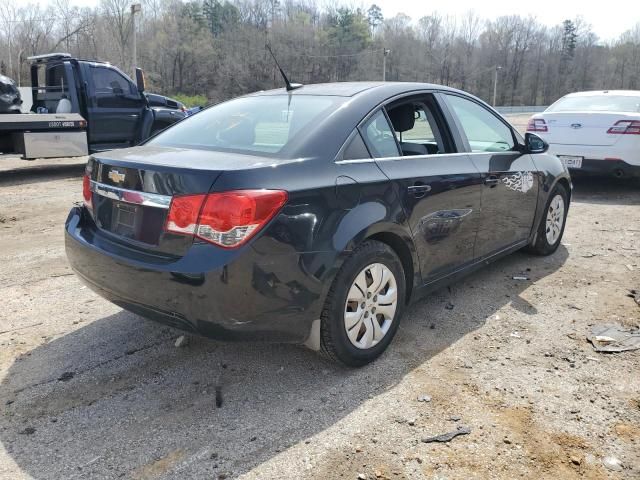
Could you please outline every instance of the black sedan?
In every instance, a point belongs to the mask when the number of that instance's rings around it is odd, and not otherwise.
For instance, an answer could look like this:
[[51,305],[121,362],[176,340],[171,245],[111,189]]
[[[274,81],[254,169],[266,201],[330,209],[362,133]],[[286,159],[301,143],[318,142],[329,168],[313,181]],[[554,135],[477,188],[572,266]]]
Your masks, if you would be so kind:
[[555,252],[563,234],[572,189],[568,172],[557,158],[545,153],[547,144],[533,133],[522,136],[484,102],[461,91],[436,85],[413,83],[336,83],[260,92],[216,105],[165,130],[141,146],[91,156],[83,182],[84,205],[72,209],[66,222],[66,252],[73,270],[96,292],[125,309],[175,327],[214,338],[302,343],[350,366],[364,365],[379,356],[393,339],[406,304],[492,261],[522,248],[543,256]]

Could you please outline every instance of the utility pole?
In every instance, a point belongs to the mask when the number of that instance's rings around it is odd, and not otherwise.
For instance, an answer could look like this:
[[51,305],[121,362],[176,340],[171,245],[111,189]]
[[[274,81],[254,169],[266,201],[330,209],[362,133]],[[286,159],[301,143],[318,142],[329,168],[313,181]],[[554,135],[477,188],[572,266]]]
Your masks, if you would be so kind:
[[494,75],[493,98],[492,106],[496,107],[497,89],[498,71],[503,68],[501,66],[497,65],[495,66]]
[[386,81],[386,59],[389,54],[390,54],[391,50],[386,48],[383,48],[383,71],[382,80],[383,82]]
[[137,65],[137,54],[136,31],[136,13],[141,13],[141,4],[136,3],[131,5],[132,27],[132,66],[133,78],[135,78],[136,73],[135,73]]

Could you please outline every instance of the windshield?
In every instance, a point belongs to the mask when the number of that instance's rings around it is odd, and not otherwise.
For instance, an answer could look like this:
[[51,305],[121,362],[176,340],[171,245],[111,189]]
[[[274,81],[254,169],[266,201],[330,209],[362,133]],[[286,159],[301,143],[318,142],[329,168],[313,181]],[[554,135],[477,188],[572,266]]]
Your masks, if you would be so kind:
[[295,95],[266,95],[239,98],[209,108],[176,124],[149,141],[148,145],[154,145],[215,150],[283,157],[285,149],[293,143],[296,138],[304,135],[304,131],[310,128],[345,101],[343,97]]
[[640,96],[606,95],[572,96],[562,98],[545,110],[549,112],[589,111],[627,112],[640,112]]

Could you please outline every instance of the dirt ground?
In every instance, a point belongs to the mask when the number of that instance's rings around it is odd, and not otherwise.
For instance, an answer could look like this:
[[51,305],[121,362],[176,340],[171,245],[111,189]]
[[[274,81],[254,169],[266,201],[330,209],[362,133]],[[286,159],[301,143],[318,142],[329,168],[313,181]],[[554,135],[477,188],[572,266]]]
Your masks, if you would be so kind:
[[[63,249],[63,224],[70,206],[81,199],[80,168],[62,169],[0,176],[0,479],[128,478],[132,479],[219,478],[268,479],[485,479],[623,479],[640,478],[640,351],[606,355],[597,353],[585,339],[591,325],[605,323],[640,324],[640,307],[626,294],[640,287],[640,184],[577,180],[563,244],[553,256],[542,258],[516,253],[410,307],[388,352],[372,365],[356,370],[341,368],[300,347],[287,345],[227,344],[194,337],[186,348],[173,346],[179,332],[127,313],[90,292],[69,270]],[[422,443],[421,439],[457,429],[462,424],[472,431],[447,443]],[[621,471],[606,469],[602,460],[611,455],[622,463]],[[530,280],[512,280],[523,271]]]

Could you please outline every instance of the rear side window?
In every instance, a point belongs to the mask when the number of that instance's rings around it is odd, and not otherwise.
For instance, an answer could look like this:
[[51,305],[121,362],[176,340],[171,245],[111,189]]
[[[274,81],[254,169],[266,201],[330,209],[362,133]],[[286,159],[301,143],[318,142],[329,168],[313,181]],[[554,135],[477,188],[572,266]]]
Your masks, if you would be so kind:
[[399,156],[399,153],[394,133],[386,117],[380,109],[363,125],[362,132],[365,140],[374,158],[395,157]]
[[589,111],[626,112],[631,112],[635,113],[640,112],[640,96],[628,96],[603,94],[601,95],[577,96],[570,96],[562,98],[550,106],[546,111],[552,112]]
[[482,106],[470,100],[458,96],[446,94],[446,97],[454,113],[458,119],[464,133],[470,145],[472,152],[499,152],[512,150],[515,145],[511,129],[491,112]]
[[223,103],[207,109],[174,125],[151,140],[148,144],[168,146],[226,151],[276,156],[296,139],[303,136],[305,132],[344,102],[343,97],[299,95],[266,95],[240,98]]
[[433,106],[428,106],[431,96],[406,101],[387,107],[387,112],[398,139],[403,156],[430,155],[446,152],[446,148],[434,114]]

